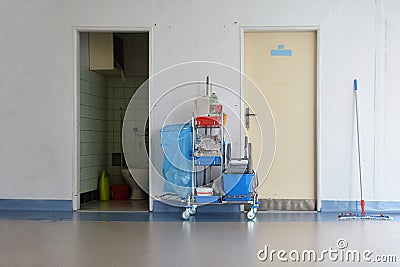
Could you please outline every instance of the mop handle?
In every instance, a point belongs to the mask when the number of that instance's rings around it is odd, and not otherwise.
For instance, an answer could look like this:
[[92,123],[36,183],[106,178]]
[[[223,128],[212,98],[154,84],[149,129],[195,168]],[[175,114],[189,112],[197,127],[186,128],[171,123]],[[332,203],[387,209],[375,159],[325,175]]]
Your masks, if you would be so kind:
[[360,187],[361,201],[360,202],[362,211],[362,215],[365,215],[365,202],[363,198],[362,178],[361,167],[360,149],[359,130],[358,108],[357,97],[358,86],[358,82],[357,79],[354,79],[354,83],[355,101],[356,113],[357,133],[357,139],[358,157],[359,177],[360,183]]

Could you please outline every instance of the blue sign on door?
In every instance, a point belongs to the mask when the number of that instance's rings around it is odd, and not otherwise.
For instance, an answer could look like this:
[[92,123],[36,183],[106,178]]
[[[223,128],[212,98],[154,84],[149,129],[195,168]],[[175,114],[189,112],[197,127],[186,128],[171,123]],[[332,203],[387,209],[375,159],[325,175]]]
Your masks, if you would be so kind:
[[292,56],[292,50],[290,49],[284,49],[284,45],[283,44],[279,44],[278,47],[279,48],[275,50],[271,50],[271,56]]

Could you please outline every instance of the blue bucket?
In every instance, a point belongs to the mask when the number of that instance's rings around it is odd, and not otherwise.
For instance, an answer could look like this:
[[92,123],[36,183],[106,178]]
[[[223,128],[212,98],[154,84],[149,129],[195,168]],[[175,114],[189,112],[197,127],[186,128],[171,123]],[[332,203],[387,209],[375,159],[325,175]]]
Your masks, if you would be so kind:
[[226,196],[242,196],[250,194],[252,191],[252,183],[254,175],[254,173],[250,174],[222,174],[223,180],[224,189]]

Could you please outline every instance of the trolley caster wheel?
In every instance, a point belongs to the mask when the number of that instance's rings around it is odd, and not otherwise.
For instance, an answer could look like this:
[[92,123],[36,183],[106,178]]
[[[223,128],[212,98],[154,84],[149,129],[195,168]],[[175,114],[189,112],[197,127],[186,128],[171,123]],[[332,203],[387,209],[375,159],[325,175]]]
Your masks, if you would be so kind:
[[248,220],[251,221],[253,221],[256,217],[256,213],[252,210],[254,209],[250,209],[247,213],[246,215]]
[[182,219],[186,221],[187,220],[189,220],[191,215],[190,214],[189,210],[187,209],[181,213],[181,215]]
[[192,216],[193,216],[197,213],[197,209],[194,207],[192,207],[187,210],[189,210],[189,214]]

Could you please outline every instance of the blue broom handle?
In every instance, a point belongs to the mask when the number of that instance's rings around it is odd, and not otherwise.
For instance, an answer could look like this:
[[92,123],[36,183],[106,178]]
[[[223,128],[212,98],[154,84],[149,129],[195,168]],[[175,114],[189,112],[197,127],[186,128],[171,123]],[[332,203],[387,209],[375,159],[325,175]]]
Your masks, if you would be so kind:
[[358,89],[358,83],[357,79],[354,79],[354,90],[357,91]]

